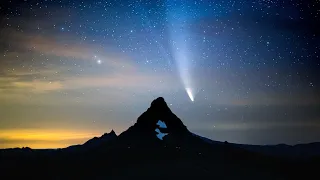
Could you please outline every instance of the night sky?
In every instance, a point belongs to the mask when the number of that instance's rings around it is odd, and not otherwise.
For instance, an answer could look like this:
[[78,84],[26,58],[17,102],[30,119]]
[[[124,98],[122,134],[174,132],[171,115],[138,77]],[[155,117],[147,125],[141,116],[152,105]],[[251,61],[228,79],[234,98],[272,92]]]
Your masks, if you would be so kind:
[[82,143],[95,136],[99,136],[114,129],[119,134],[133,124],[141,113],[149,107],[152,100],[160,96],[164,97],[170,108],[184,123],[191,131],[215,140],[238,143],[261,144],[275,144],[282,143],[293,144],[320,141],[320,26],[320,1],[292,0],[166,0],[111,0],[106,1],[90,0],[46,0],[0,1],[0,148],[28,146],[34,148],[56,148]]

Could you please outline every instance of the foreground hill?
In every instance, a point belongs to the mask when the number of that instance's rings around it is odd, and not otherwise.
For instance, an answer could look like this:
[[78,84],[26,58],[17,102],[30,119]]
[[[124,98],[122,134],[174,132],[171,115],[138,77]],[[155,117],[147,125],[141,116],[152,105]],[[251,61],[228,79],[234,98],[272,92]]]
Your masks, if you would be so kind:
[[0,151],[0,158],[1,177],[5,179],[14,179],[18,178],[29,179],[126,179],[130,178],[149,179],[174,179],[178,178],[189,179],[201,178],[220,179],[299,179],[310,179],[313,175],[315,179],[319,179],[316,170],[320,162],[317,156],[310,158],[289,158],[280,155],[274,156],[245,145],[238,145],[213,141],[191,133],[183,123],[169,108],[163,98],[157,98],[151,104],[150,108],[140,116],[135,124],[118,136],[113,131],[92,139],[82,145],[71,146],[63,149],[51,150],[14,149]]

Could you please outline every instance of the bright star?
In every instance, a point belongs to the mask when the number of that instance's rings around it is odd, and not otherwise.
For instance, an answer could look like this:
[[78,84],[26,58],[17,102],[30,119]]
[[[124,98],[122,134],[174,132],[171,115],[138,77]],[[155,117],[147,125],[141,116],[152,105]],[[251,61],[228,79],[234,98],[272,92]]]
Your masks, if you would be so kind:
[[97,59],[97,63],[100,64],[103,62],[99,59],[98,61]]

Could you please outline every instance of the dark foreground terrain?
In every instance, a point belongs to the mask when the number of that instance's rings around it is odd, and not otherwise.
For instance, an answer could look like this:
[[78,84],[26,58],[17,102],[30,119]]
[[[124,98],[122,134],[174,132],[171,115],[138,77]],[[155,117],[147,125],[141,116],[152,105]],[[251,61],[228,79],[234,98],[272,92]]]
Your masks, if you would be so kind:
[[[150,108],[140,116],[134,126],[118,136],[112,131],[98,138],[94,138],[82,145],[77,145],[62,149],[52,150],[33,150],[28,148],[18,149],[8,149],[0,151],[0,179],[125,179],[135,178],[146,179],[220,179],[244,180],[283,179],[320,179],[320,175],[317,171],[320,167],[320,160],[316,150],[313,155],[308,156],[308,151],[303,151],[304,147],[298,146],[257,146],[239,145],[212,141],[191,133],[178,117],[171,112],[163,98],[158,98],[152,102]],[[169,133],[160,140],[157,136],[156,127],[163,133]],[[163,121],[167,127],[161,129],[157,124],[159,120]],[[307,149],[318,148],[319,144],[309,144]]]

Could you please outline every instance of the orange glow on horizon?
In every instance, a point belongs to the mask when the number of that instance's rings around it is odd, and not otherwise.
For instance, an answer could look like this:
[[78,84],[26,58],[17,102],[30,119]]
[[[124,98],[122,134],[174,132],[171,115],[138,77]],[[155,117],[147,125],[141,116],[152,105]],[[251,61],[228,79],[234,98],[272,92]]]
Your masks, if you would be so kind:
[[0,149],[13,148],[19,148],[28,147],[34,149],[54,149],[65,148],[72,145],[82,144],[87,140],[74,140],[76,141],[66,142],[62,142],[56,141],[46,142],[40,141],[42,142],[12,142],[4,144],[0,144]]
[[94,137],[99,137],[104,133],[99,131],[77,130],[53,130],[31,129],[12,129],[8,130],[0,130],[0,148],[29,147],[35,149],[58,148],[63,148],[71,145],[82,144],[88,140]]

